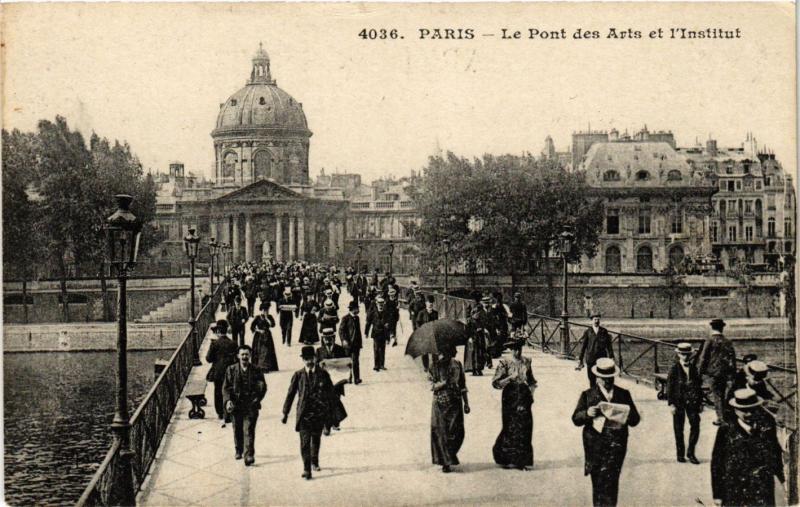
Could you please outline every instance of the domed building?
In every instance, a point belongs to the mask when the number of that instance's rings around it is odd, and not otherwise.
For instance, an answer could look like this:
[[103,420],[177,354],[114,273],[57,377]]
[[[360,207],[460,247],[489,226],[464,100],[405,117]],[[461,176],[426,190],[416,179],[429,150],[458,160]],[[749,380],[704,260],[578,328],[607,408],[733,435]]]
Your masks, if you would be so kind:
[[[231,246],[234,261],[259,261],[269,258],[280,260],[332,261],[343,257],[348,202],[341,188],[317,187],[310,185],[308,158],[311,133],[301,103],[279,87],[273,78],[268,53],[260,46],[252,60],[250,76],[245,85],[221,103],[212,134],[215,154],[214,180],[210,182],[199,181],[190,174],[185,177],[182,163],[172,164],[157,194],[157,222],[169,239],[155,253],[152,270],[171,273],[184,271],[186,263],[182,253],[182,239],[193,225],[206,246],[210,237]],[[208,253],[204,251],[200,259],[208,259]]]
[[211,134],[214,141],[216,163],[215,168],[216,185],[221,186],[242,186],[256,181],[269,179],[283,185],[307,185],[309,181],[308,158],[310,132],[301,103],[279,87],[272,77],[269,57],[261,45],[252,61],[252,70],[247,84],[221,104],[215,127]]

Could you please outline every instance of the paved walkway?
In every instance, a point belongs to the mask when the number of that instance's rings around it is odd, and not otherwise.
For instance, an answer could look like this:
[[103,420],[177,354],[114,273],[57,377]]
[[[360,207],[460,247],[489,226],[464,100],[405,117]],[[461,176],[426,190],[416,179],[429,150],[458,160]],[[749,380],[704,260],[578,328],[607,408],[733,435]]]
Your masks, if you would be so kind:
[[[472,414],[466,415],[466,438],[459,455],[462,465],[449,475],[430,464],[430,418],[431,392],[419,365],[402,354],[410,328],[407,313],[401,309],[402,345],[387,349],[387,372],[373,372],[370,339],[362,354],[362,385],[348,386],[344,402],[349,415],[338,432],[322,440],[320,463],[322,467],[311,482],[303,480],[298,436],[294,429],[294,406],[288,425],[280,424],[281,410],[291,373],[302,366],[298,344],[289,348],[276,343],[281,371],[267,374],[268,391],[258,423],[255,466],[247,467],[234,459],[232,427],[221,428],[211,406],[206,407],[206,420],[188,419],[189,401],[181,400],[137,503],[145,506],[188,505],[221,506],[246,505],[465,505],[488,504],[519,505],[591,505],[590,480],[583,475],[583,454],[580,429],[572,425],[570,417],[581,390],[587,386],[585,371],[575,371],[574,363],[535,351],[525,351],[533,356],[534,374],[539,382],[534,407],[534,470],[526,472],[499,468],[493,462],[491,449],[501,426],[501,392],[491,388],[491,370],[482,377],[467,377]],[[709,411],[704,414],[698,453],[702,465],[676,463],[670,414],[664,402],[657,400],[653,388],[621,379],[620,384],[631,390],[643,419],[639,426],[631,430],[628,455],[621,479],[620,505],[681,505],[712,504],[708,463],[715,432]],[[191,375],[204,376],[209,366],[197,367]],[[213,405],[213,386],[208,385],[207,397]],[[301,327],[295,324],[295,341]]]

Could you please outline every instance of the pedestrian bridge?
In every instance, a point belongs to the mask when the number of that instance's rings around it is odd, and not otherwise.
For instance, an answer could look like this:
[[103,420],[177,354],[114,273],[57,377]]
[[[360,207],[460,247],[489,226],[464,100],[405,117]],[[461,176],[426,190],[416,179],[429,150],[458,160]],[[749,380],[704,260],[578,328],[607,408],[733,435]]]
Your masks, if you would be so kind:
[[[292,347],[281,346],[279,332],[274,332],[280,370],[266,375],[268,390],[257,426],[255,465],[248,468],[234,458],[232,426],[221,428],[213,409],[213,385],[207,385],[206,419],[189,419],[190,402],[182,396],[142,486],[136,503],[155,506],[190,505],[219,506],[244,505],[464,505],[485,503],[516,505],[591,505],[590,478],[584,477],[581,429],[573,425],[570,418],[581,391],[588,386],[586,371],[575,371],[575,362],[527,348],[538,384],[534,406],[534,468],[530,471],[506,470],[493,464],[492,447],[501,427],[501,391],[491,388],[492,370],[485,370],[483,377],[466,376],[472,412],[465,416],[466,437],[458,458],[463,464],[447,475],[431,464],[430,441],[431,393],[421,366],[403,353],[411,329],[407,312],[401,309],[400,346],[387,348],[385,372],[373,372],[371,340],[366,340],[361,356],[363,385],[348,385],[343,400],[349,415],[340,431],[322,439],[319,471],[311,482],[303,480],[298,436],[292,424],[281,425],[281,410],[292,372],[301,367],[297,320]],[[654,387],[623,378],[618,383],[630,390],[643,419],[630,433],[628,453],[620,481],[619,505],[712,505],[709,458],[716,430],[710,409],[704,413],[697,453],[701,465],[676,462],[670,411],[665,402],[657,399]],[[191,371],[190,380],[204,378],[209,366],[204,365]],[[211,340],[205,339],[201,358]],[[344,313],[346,296],[340,301]]]

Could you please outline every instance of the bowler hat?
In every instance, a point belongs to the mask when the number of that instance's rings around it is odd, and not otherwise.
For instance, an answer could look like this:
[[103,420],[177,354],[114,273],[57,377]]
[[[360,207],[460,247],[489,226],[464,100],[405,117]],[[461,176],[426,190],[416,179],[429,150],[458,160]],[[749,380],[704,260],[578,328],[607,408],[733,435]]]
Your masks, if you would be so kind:
[[724,328],[726,324],[725,323],[722,319],[714,319],[710,321],[710,326],[713,330],[722,331]]
[[224,333],[226,333],[228,328],[228,323],[225,319],[221,319],[216,322],[215,330]]
[[314,347],[309,345],[307,345],[302,347],[301,352],[301,358],[304,359],[312,359],[316,357]]
[[594,375],[598,377],[604,378],[608,378],[616,376],[619,374],[619,370],[613,359],[609,358],[599,358],[596,363],[591,370]]
[[734,391],[734,397],[729,400],[729,404],[736,409],[745,410],[751,410],[761,405],[763,401],[754,390],[748,388],[744,388]]
[[426,302],[433,303],[435,302],[435,299],[433,295],[429,295],[425,298]]
[[759,360],[754,360],[749,362],[745,365],[745,369],[757,380],[762,380],[767,377],[769,371],[767,365],[763,362]]
[[693,353],[694,350],[691,344],[684,342],[680,342],[675,349],[676,352],[680,354],[685,354],[687,355]]
[[359,308],[359,304],[355,301],[351,301],[348,305],[348,310],[358,310]]

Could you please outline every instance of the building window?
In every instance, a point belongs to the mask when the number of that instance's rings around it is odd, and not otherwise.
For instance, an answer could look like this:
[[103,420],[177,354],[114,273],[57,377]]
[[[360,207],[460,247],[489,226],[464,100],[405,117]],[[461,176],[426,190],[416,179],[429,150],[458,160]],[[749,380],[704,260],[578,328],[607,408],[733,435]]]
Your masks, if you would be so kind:
[[232,106],[236,106],[237,104],[237,100],[235,99],[231,99],[230,104]]
[[774,218],[770,217],[768,220],[768,229],[767,236],[770,237],[775,237],[775,231],[776,227]]
[[676,170],[672,170],[668,172],[667,179],[670,181],[680,181],[682,178],[680,171]]
[[727,186],[727,184],[726,180],[720,179],[719,182],[720,189],[721,191],[725,191]]
[[610,171],[606,171],[603,175],[603,181],[620,181],[620,173],[614,170],[608,170]]
[[651,230],[651,215],[649,209],[640,209],[638,219],[638,234],[650,234]]
[[732,216],[736,214],[736,205],[737,201],[735,200],[728,200],[728,211],[729,215],[733,215]]
[[771,184],[771,177],[769,176],[768,175],[765,179],[765,186],[769,187]]
[[784,247],[784,253],[792,253],[792,242],[788,241],[786,241]]
[[678,245],[672,247],[669,251],[669,264],[674,267],[678,266],[683,260],[685,255],[684,251],[682,247]]
[[733,166],[731,165],[726,165],[725,172],[727,174],[733,174]]
[[736,183],[736,189],[737,191],[742,189],[742,184],[740,180],[737,180]]
[[730,192],[734,192],[735,190],[735,183],[733,180],[729,180],[731,181],[728,181],[728,186],[727,191]]
[[636,174],[636,179],[639,181],[645,181],[650,179],[650,175],[649,172],[642,170],[643,171],[638,171]]
[[615,246],[611,246],[606,250],[605,261],[605,271],[608,273],[616,273],[621,272],[621,254],[619,248]]
[[735,225],[733,225],[728,227],[728,240],[731,242],[735,242],[737,239],[737,229]]
[[714,222],[711,225],[711,232],[710,230],[711,237],[711,241],[713,242],[717,242],[718,240],[718,223]]
[[679,210],[677,210],[672,213],[671,218],[671,234],[682,234],[683,230],[682,224],[682,212]]
[[619,234],[619,209],[608,209],[606,217],[606,234]]
[[762,183],[760,180],[756,180],[755,183],[755,190],[761,190],[762,188]]
[[638,250],[637,255],[637,266],[636,268],[637,272],[653,272],[653,256],[651,248],[647,246],[643,246]]
[[753,240],[753,227],[751,226],[746,226],[745,229],[745,240],[749,242]]
[[792,226],[791,222],[788,218],[784,223],[784,237],[788,238],[793,236]]
[[744,204],[745,204],[745,213],[752,213],[753,211],[753,201],[751,200],[746,200]]

